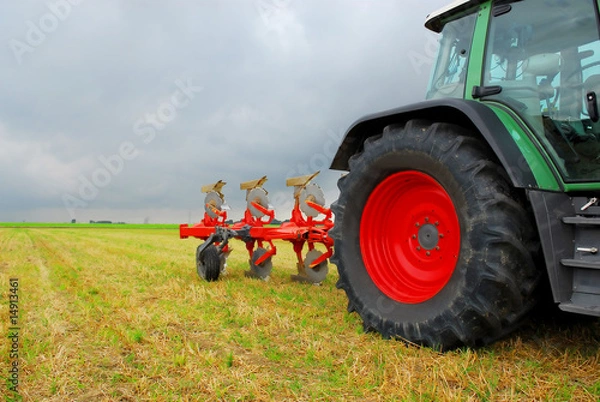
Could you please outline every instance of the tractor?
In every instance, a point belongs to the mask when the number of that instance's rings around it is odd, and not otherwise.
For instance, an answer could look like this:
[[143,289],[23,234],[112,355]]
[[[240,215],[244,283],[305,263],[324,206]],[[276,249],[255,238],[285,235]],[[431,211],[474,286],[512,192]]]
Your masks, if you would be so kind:
[[332,261],[339,269],[338,287],[347,292],[348,311],[360,314],[365,330],[377,331],[385,336],[441,349],[489,344],[514,330],[540,302],[545,309],[600,317],[600,116],[598,100],[600,93],[600,61],[599,2],[592,0],[459,0],[427,17],[425,27],[439,34],[439,46],[425,101],[361,118],[348,129],[330,168],[348,172],[339,179],[340,198],[331,206],[336,219],[329,235],[335,240]]

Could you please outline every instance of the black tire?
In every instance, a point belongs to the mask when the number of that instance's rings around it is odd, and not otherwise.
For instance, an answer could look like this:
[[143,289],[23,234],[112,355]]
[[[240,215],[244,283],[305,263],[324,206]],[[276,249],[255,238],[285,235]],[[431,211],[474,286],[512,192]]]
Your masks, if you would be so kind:
[[210,282],[218,280],[221,270],[221,258],[217,249],[214,245],[210,245],[200,254],[200,246],[197,248],[196,257],[197,272],[200,278]]
[[[495,340],[514,330],[529,310],[535,305],[540,274],[533,257],[537,246],[534,220],[526,208],[525,195],[511,185],[509,178],[485,142],[467,129],[452,124],[413,120],[400,129],[387,129],[382,135],[369,138],[365,143],[363,152],[350,158],[350,173],[339,180],[340,198],[332,207],[336,216],[335,225],[330,234],[335,242],[335,253],[331,261],[337,265],[340,277],[337,286],[346,292],[349,300],[348,311],[356,311],[362,317],[365,331],[374,330],[386,337],[398,338],[444,350],[464,345],[479,346]],[[388,293],[396,291],[383,282],[376,285],[367,268],[361,246],[361,230],[376,224],[362,222],[363,212],[374,191],[387,178],[400,172],[413,172],[434,179],[448,195],[458,223],[456,232],[460,232],[456,245],[456,250],[447,281],[436,293],[416,302],[405,302],[403,297],[390,297],[380,289],[387,287]],[[394,242],[399,233],[389,230],[380,234],[384,261],[391,253],[385,243]],[[385,274],[406,269],[398,266],[377,266]],[[382,221],[389,217],[383,209],[378,216]],[[395,223],[402,224],[403,217]]]

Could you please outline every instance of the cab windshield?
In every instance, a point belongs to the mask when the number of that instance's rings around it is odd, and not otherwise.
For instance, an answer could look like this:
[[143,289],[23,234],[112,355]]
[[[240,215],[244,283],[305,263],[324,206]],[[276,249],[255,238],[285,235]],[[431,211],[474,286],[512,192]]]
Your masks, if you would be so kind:
[[595,0],[527,0],[523,1],[495,1],[488,39],[483,81],[486,87],[499,87],[484,99],[501,102],[519,115],[538,137],[560,170],[565,180],[570,182],[600,180],[600,121],[596,96],[600,99],[600,38],[598,28],[597,6]]
[[464,96],[467,68],[470,50],[473,37],[476,18],[476,14],[473,13],[447,23],[442,31],[440,41],[440,46],[438,53],[437,61],[432,73],[427,94],[427,99],[446,98],[446,97],[463,98]]

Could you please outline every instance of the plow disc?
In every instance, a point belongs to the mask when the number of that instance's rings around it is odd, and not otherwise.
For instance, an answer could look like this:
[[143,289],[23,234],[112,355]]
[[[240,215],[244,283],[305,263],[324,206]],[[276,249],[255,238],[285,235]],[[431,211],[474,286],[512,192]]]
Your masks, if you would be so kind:
[[254,188],[248,192],[247,201],[247,207],[253,217],[257,218],[261,218],[268,214],[269,208],[269,201],[267,196],[267,192],[262,188]]
[[304,267],[306,275],[312,283],[319,283],[323,281],[327,275],[328,271],[328,265],[326,261],[322,261],[316,264],[314,263],[323,257],[323,253],[317,250],[313,249],[308,252],[304,262]]
[[263,258],[268,252],[265,248],[259,247],[254,252],[250,261],[251,271],[247,271],[247,276],[254,277],[265,280],[269,278],[273,266],[272,262],[271,257]]
[[324,207],[325,203],[325,198],[322,190],[316,183],[310,183],[302,189],[299,196],[299,200],[300,210],[308,217],[317,218],[321,212],[321,211],[315,208],[315,204],[320,207]]
[[223,211],[224,200],[222,196],[216,192],[212,191],[206,195],[205,200],[205,212],[210,218],[217,219]]
[[[250,270],[246,272],[246,276],[265,280],[269,279],[273,266],[272,257],[276,255],[277,250],[272,241],[277,240],[284,240],[291,243],[298,260],[297,264],[298,274],[291,276],[293,280],[317,284],[325,280],[328,272],[328,260],[332,255],[333,240],[328,236],[328,232],[333,226],[331,209],[325,207],[325,199],[322,189],[316,184],[311,182],[319,173],[310,175],[302,176],[286,179],[286,185],[294,188],[294,196],[295,204],[289,220],[277,227],[266,226],[275,219],[275,213],[269,202],[268,193],[263,187],[268,177],[241,183],[240,189],[246,191],[246,209],[241,220],[232,224],[226,224],[228,208],[221,190],[226,183],[221,180],[215,183],[202,187],[202,192],[206,193],[204,204],[205,213],[202,221],[192,226],[185,224],[180,225],[180,239],[193,237],[205,240],[196,251],[196,263],[198,275],[206,281],[216,281],[225,270],[227,257],[231,251],[228,241],[233,238],[244,242],[249,255]],[[319,251],[314,247],[320,243],[326,251]],[[305,244],[309,248],[304,257],[303,252]]]

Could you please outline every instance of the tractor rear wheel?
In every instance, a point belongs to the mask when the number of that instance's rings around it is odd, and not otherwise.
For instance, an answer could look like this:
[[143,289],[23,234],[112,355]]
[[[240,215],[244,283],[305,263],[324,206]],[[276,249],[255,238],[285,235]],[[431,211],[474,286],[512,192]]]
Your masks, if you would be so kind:
[[337,285],[347,293],[350,311],[359,312],[366,330],[376,330],[386,337],[399,338],[440,349],[486,344],[512,331],[536,302],[536,289],[540,275],[533,258],[537,245],[534,221],[525,207],[524,195],[512,186],[507,175],[485,142],[466,129],[452,124],[413,120],[400,129],[387,128],[383,135],[369,138],[365,143],[363,152],[350,159],[350,173],[339,180],[340,196],[332,208],[336,216],[335,225],[330,233],[335,242],[335,253],[331,261],[337,264],[340,277]]

